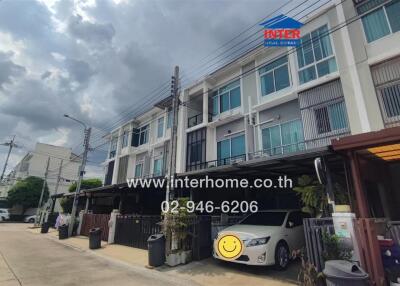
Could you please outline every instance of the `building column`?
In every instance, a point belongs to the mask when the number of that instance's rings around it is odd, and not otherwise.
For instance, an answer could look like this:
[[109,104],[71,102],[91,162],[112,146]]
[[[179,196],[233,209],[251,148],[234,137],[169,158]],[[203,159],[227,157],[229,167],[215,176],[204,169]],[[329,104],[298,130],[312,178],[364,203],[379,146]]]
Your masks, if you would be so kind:
[[368,203],[364,192],[363,187],[361,176],[359,161],[358,155],[354,151],[350,151],[349,154],[351,170],[353,181],[355,196],[357,209],[359,218],[369,218],[370,216],[368,208]]
[[114,167],[112,180],[112,184],[117,184],[118,175],[119,163],[119,156],[121,152],[121,142],[122,132],[123,132],[121,127],[118,131],[118,136],[116,152],[114,159]]
[[209,112],[208,108],[209,102],[209,98],[208,94],[209,88],[208,84],[204,81],[203,84],[203,105],[202,109],[203,113],[203,123],[208,123],[208,121],[209,115],[208,117]]
[[109,229],[108,240],[108,244],[110,244],[114,243],[115,239],[116,223],[117,216],[120,214],[118,210],[116,209],[115,209],[111,212],[110,217],[110,219],[108,223]]

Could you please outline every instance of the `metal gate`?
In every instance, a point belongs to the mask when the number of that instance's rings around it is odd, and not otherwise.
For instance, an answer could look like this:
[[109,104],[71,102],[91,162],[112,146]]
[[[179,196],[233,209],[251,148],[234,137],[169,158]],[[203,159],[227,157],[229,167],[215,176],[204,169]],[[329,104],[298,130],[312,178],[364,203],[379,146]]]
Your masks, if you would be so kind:
[[90,229],[95,228],[100,228],[102,232],[101,237],[101,238],[104,242],[108,240],[109,228],[108,223],[110,219],[110,214],[84,214],[81,228],[80,235],[88,236],[89,234]]
[[307,258],[317,269],[319,273],[323,270],[324,266],[323,252],[325,248],[323,241],[323,234],[326,233],[332,235],[335,233],[332,218],[321,218],[319,219],[315,218],[303,219],[304,225],[304,231],[306,244]]
[[158,233],[161,231],[160,223],[162,219],[161,216],[148,216],[126,215],[118,215],[116,221],[115,243],[118,244],[134,247],[143,249],[147,249],[147,240],[150,235]]

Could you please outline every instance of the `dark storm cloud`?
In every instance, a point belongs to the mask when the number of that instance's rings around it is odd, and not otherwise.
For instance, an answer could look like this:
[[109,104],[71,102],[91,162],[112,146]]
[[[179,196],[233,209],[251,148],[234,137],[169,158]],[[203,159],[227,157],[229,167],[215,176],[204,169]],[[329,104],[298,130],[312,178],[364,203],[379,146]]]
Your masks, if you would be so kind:
[[7,83],[11,83],[12,79],[16,77],[22,76],[25,72],[26,71],[24,67],[16,64],[11,60],[12,54],[13,56],[12,52],[5,53],[1,52],[0,53],[0,89],[2,89],[4,84]]
[[[95,5],[81,5],[77,2],[64,0],[57,1],[50,9],[38,1],[23,1],[5,0],[0,2],[0,32],[8,35],[15,41],[21,42],[23,47],[19,53],[14,54],[13,58],[20,57],[18,61],[8,58],[0,66],[0,87],[5,84],[7,88],[6,92],[0,88],[0,122],[13,122],[10,129],[0,129],[0,138],[4,138],[14,133],[23,133],[25,139],[34,142],[40,137],[56,134],[63,128],[71,129],[66,146],[77,146],[81,139],[81,131],[74,123],[64,119],[61,114],[69,113],[93,125],[105,128],[117,120],[121,113],[131,106],[136,108],[149,99],[148,93],[169,80],[174,66],[179,65],[184,75],[194,72],[200,75],[205,71],[191,67],[200,64],[202,59],[245,28],[259,20],[282,3],[276,0],[221,0],[217,1],[153,0],[121,1],[118,5],[112,1],[96,1]],[[3,49],[0,40],[0,51],[9,53],[13,48]],[[167,96],[168,88],[157,96]],[[229,45],[218,51],[229,52]],[[3,154],[0,154],[0,166],[3,162]],[[130,117],[136,115],[131,111]],[[20,66],[15,62],[24,64]]]
[[106,24],[92,23],[83,20],[83,18],[79,15],[70,17],[68,25],[68,30],[72,36],[78,39],[82,40],[87,43],[91,46],[101,47],[106,46],[110,44],[115,34],[115,30],[112,24]]
[[81,60],[71,59],[66,59],[65,63],[71,79],[76,81],[80,83],[83,83],[89,80],[89,79],[94,73],[90,66],[87,62]]

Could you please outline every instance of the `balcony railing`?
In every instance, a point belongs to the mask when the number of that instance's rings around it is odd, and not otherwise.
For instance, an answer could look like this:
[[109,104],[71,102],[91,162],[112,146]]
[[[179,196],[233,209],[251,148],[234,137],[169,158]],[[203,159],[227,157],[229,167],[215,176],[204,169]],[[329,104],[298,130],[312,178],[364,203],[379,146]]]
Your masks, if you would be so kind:
[[246,161],[246,157],[245,153],[240,155],[234,156],[226,158],[196,163],[187,165],[186,170],[189,171],[199,170],[203,169],[210,168],[227,165],[235,164],[241,162]]
[[[190,128],[200,124],[203,123],[203,114],[201,113],[194,116],[188,118],[188,128]],[[208,121],[211,122],[212,120],[212,115],[210,114],[208,114]]]

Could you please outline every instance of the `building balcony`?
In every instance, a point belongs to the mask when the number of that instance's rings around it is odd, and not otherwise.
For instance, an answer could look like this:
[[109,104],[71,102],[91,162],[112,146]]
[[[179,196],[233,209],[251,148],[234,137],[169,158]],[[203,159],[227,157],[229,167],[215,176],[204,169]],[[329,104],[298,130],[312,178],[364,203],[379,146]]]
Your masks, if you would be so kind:
[[[188,121],[187,128],[191,128],[200,124],[203,123],[203,114],[201,113],[194,116],[188,118]],[[212,120],[212,116],[210,113],[208,116],[208,121],[211,122]]]

